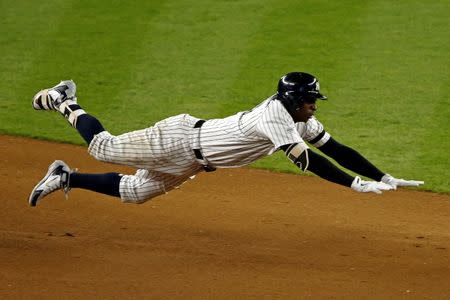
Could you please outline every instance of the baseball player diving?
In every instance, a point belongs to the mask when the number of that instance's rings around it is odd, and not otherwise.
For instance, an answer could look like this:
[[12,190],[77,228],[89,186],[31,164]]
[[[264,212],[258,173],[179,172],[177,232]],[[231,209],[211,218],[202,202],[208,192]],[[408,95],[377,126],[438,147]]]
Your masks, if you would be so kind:
[[[302,72],[293,72],[285,75],[279,80],[277,92],[249,111],[244,111],[225,118],[205,120],[194,117],[188,114],[182,114],[159,121],[152,127],[126,133],[116,136],[109,133],[96,118],[84,111],[77,101],[75,83],[70,80],[63,81],[51,88],[39,91],[32,100],[33,108],[37,110],[52,110],[60,113],[66,118],[72,127],[76,128],[87,144],[89,154],[99,161],[130,166],[138,169],[134,175],[127,175],[116,173],[94,174],[80,173],[71,169],[64,161],[57,160],[49,166],[48,171],[42,179],[33,189],[29,197],[29,205],[34,206],[44,197],[57,190],[63,190],[66,194],[72,188],[80,188],[120,198],[122,202],[135,203],[142,203],[167,192],[179,186],[196,174],[203,171],[210,172],[220,168],[240,167],[251,163],[278,150],[283,150],[288,159],[304,172],[309,171],[324,179],[350,188],[358,192],[382,193],[382,191],[395,189],[400,186],[419,186],[425,182],[419,181],[398,179],[380,170],[355,150],[338,142],[325,131],[323,125],[313,116],[317,108],[316,99],[324,100],[328,98],[320,93],[319,82],[313,75]],[[337,167],[324,157],[310,150],[310,144],[347,169],[374,181],[363,181],[359,176],[352,176]]]

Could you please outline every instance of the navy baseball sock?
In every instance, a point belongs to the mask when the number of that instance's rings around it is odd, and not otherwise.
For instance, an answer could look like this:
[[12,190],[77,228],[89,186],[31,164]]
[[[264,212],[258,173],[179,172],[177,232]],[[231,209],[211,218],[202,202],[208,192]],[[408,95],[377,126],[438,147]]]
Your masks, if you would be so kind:
[[87,143],[89,145],[94,136],[95,135],[105,130],[99,121],[94,117],[86,113],[78,104],[75,100],[67,100],[58,107],[58,111],[63,115],[72,126],[78,130],[80,134]]
[[78,188],[85,189],[104,194],[117,197],[120,197],[120,181],[123,176],[118,173],[92,174],[75,173],[70,173],[69,188]]
[[76,128],[80,134],[86,142],[89,145],[95,135],[105,130],[101,123],[94,117],[88,114],[85,114],[78,116],[76,126]]

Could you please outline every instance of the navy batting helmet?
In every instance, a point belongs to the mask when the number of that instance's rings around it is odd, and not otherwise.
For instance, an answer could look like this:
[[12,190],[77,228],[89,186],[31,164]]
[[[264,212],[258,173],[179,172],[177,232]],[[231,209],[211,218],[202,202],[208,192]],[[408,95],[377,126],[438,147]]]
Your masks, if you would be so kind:
[[328,98],[319,92],[320,88],[319,82],[316,77],[310,74],[302,72],[292,72],[285,75],[279,80],[278,84],[277,95],[277,99],[280,100],[288,111],[288,112],[293,113],[303,102],[314,101],[318,99],[324,100]]

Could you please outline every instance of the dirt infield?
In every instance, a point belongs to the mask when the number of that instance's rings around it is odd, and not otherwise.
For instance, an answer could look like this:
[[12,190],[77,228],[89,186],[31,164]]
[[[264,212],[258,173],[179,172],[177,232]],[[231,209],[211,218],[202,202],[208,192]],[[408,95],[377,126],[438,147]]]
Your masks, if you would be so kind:
[[407,190],[400,190],[379,195],[360,194],[316,178],[274,173],[250,169],[221,170],[208,174],[201,174],[178,189],[142,205],[122,204],[117,199],[79,190],[72,190],[67,202],[62,192],[53,193],[34,208],[27,206],[28,194],[53,160],[61,159],[83,172],[133,172],[133,170],[97,162],[87,154],[86,148],[0,135],[1,208],[0,213],[0,298],[5,299],[244,299],[351,299],[450,299],[450,196]]

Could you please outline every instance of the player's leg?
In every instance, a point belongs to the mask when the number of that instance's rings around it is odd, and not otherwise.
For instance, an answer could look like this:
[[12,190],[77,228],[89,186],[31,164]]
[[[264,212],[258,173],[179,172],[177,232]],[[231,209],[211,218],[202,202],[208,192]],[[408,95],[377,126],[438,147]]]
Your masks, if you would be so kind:
[[100,161],[130,166],[139,169],[146,169],[178,176],[188,173],[199,166],[193,151],[191,149],[191,144],[193,140],[198,138],[197,132],[193,130],[196,119],[187,115],[177,115],[160,121],[150,127],[125,133],[118,135],[113,135],[106,131],[97,134],[92,140],[89,146],[88,151],[91,156]]
[[36,206],[37,202],[46,196],[58,190],[63,190],[67,198],[67,193],[72,189],[79,188],[120,198],[122,202],[133,203],[143,203],[157,196],[165,193],[177,186],[181,185],[188,178],[181,178],[166,174],[156,174],[146,170],[138,170],[135,175],[124,175],[117,173],[91,174],[81,173],[71,170],[65,162],[58,160],[49,166],[48,171],[39,183],[33,189],[29,197],[29,205]]
[[89,145],[95,135],[105,130],[100,122],[94,117],[83,110],[77,102],[76,93],[76,84],[71,80],[60,81],[59,84],[51,88],[40,90],[33,98],[32,104],[34,109],[39,110],[52,110],[60,112],[68,121],[72,127],[76,128],[85,141]]
[[41,180],[33,189],[29,197],[29,204],[34,207],[37,203],[37,202],[49,194],[57,190],[63,190],[67,196],[68,191],[73,188],[81,188],[108,195],[120,197],[119,187],[122,174],[115,173],[95,174],[87,174],[79,173],[74,170],[71,170],[67,164],[61,160],[57,160],[50,165],[46,174]]
[[[109,133],[96,118],[84,111],[77,102],[76,93],[76,84],[71,80],[66,80],[51,88],[39,91],[34,97],[32,103],[34,109],[39,110],[52,110],[57,111],[63,115],[73,127],[77,129],[80,134],[89,146],[89,153],[98,160],[106,162],[128,165],[138,168],[144,168],[153,166],[159,159],[154,157],[155,153],[162,153],[154,145],[150,145],[152,141],[149,137],[149,132],[144,130],[128,133],[118,136],[114,136]],[[142,165],[144,160],[147,165]]]

